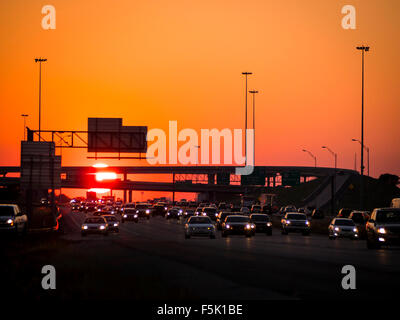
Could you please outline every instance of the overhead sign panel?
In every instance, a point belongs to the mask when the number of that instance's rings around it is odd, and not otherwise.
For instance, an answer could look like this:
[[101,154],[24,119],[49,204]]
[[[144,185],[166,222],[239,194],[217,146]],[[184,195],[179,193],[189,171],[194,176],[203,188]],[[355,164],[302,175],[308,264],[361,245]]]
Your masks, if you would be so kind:
[[55,146],[53,142],[44,142],[22,141],[21,144],[21,187],[24,189],[52,189],[50,188],[59,189],[61,186],[61,156],[55,156]]
[[122,118],[88,118],[88,152],[111,153],[147,153],[147,126],[122,126]]

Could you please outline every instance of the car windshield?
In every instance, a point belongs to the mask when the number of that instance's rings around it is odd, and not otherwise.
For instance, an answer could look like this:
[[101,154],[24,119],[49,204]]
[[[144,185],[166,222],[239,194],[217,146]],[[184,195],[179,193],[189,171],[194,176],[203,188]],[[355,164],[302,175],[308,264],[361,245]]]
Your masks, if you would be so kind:
[[112,216],[108,216],[106,217],[105,217],[107,221],[110,221],[113,222],[118,220],[114,217]]
[[400,223],[400,210],[394,210],[392,211],[378,211],[377,215],[376,216],[376,221],[379,222],[392,223],[397,222],[395,223]]
[[250,222],[250,219],[246,217],[236,216],[229,216],[226,218],[226,222]]
[[85,223],[104,223],[104,219],[98,218],[89,218],[85,220]]
[[335,221],[335,225],[344,226],[353,226],[355,225],[353,221],[352,220],[336,219]]
[[255,206],[254,205],[253,210],[261,210],[261,206]]
[[216,209],[214,208],[206,208],[205,207],[204,212],[209,213],[215,213],[216,211]]
[[193,217],[189,219],[188,223],[191,224],[210,224],[211,222],[211,220],[207,217]]
[[148,207],[148,205],[140,204],[142,205],[136,205],[136,209],[147,209]]
[[288,214],[287,217],[287,219],[294,220],[306,220],[306,216],[303,214]]
[[13,207],[9,206],[0,206],[0,216],[14,216],[14,211]]
[[192,210],[186,210],[187,215],[188,214],[191,214],[195,212]]
[[269,221],[269,217],[265,215],[252,215],[251,218],[251,220],[256,221],[258,221],[263,222],[263,221],[267,222]]
[[136,212],[134,208],[126,208],[128,209],[124,209],[126,210],[123,212],[128,213]]

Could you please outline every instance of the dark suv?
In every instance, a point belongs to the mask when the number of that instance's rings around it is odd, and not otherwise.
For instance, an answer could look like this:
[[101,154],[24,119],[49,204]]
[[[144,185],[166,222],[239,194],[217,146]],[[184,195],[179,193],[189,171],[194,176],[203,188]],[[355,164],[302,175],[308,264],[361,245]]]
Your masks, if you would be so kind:
[[372,212],[371,217],[368,221],[366,225],[367,239],[367,245],[368,249],[378,248],[382,245],[400,245],[400,208],[377,208]]

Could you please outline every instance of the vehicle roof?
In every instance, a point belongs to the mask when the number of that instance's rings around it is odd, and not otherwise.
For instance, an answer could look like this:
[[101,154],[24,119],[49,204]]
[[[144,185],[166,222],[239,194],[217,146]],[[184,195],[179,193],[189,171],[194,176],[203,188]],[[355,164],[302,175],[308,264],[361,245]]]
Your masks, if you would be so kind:
[[341,220],[354,221],[352,219],[348,218],[343,218],[340,217],[332,219],[336,221],[337,220]]
[[400,208],[386,207],[382,208],[376,208],[373,210],[382,211],[394,211],[392,210],[396,211],[400,211]]
[[16,204],[0,204],[0,206],[5,206],[18,207],[18,205]]

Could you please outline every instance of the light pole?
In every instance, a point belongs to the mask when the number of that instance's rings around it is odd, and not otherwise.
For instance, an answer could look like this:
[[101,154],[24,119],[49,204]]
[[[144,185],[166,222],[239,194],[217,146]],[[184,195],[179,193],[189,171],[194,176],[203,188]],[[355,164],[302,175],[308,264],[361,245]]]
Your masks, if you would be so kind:
[[253,97],[253,130],[254,138],[253,155],[253,163],[255,167],[256,162],[255,155],[255,148],[256,144],[255,137],[255,94],[256,94],[259,92],[255,90],[250,90],[249,93],[251,93]]
[[[368,147],[364,145],[364,148],[367,152],[367,175],[370,176],[370,156],[369,149],[370,151],[369,147]],[[361,141],[357,139],[352,139],[352,141],[357,142],[359,142],[361,146],[362,145]]]
[[305,149],[304,149],[301,151],[308,153],[314,160],[315,167],[317,167],[317,160],[316,156],[315,156],[309,151]]
[[24,125],[24,132],[23,130],[24,134],[24,140],[26,140],[26,118],[30,115],[26,114],[21,114],[21,117],[23,117]]
[[331,190],[331,197],[332,201],[331,210],[331,214],[334,215],[335,211],[335,199],[336,187],[337,163],[337,153],[333,152],[330,148],[326,146],[322,146],[322,148],[328,150],[334,157],[334,163],[335,169],[332,181]]
[[322,148],[328,150],[334,157],[334,161],[335,171],[337,168],[337,153],[333,152],[330,148],[326,146],[322,146]]
[[39,62],[39,141],[41,141],[41,66],[42,62],[46,62],[48,60],[44,58],[35,58],[35,61],[36,63]]
[[242,72],[242,76],[243,74],[245,77],[245,162],[247,166],[247,112],[247,97],[248,91],[247,87],[248,75],[252,75],[252,73],[250,72]]
[[361,163],[360,174],[361,172],[360,179],[360,209],[362,210],[364,206],[364,195],[363,197],[364,191],[364,181],[363,177],[364,173],[364,140],[364,52],[368,52],[370,48],[369,46],[363,46],[365,45],[356,47],[357,50],[361,50],[362,54],[362,95],[361,102],[362,106],[361,115]]

